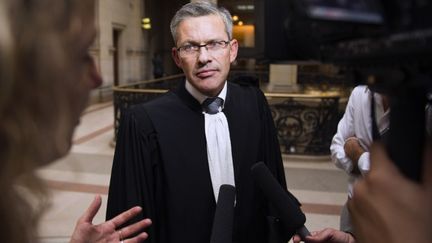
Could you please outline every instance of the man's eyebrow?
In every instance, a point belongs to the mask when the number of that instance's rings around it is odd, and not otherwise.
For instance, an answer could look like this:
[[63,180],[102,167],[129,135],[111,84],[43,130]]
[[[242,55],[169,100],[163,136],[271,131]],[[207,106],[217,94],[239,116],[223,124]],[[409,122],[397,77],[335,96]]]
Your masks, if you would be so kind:
[[221,39],[209,39],[207,40],[206,40],[202,42],[200,42],[192,40],[186,40],[186,41],[182,43],[182,45],[186,45],[191,44],[189,45],[194,45],[209,44],[207,43],[223,40]]
[[188,45],[193,44],[191,45],[198,44],[199,44],[199,42],[191,40],[187,40],[183,42],[182,45]]

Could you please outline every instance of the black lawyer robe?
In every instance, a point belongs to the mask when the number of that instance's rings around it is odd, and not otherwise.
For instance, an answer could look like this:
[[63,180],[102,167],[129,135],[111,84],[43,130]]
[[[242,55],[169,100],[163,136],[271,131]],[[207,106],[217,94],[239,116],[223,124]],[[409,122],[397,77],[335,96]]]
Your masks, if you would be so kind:
[[[204,118],[200,104],[185,90],[183,81],[179,87],[147,103],[134,106],[123,117],[120,124],[110,183],[107,210],[107,220],[135,205],[143,206],[143,212],[135,221],[148,217],[152,219],[153,224],[148,231],[150,236],[147,242],[158,243],[208,243],[216,205],[209,172],[204,127]],[[243,243],[259,243],[268,242],[269,232],[278,229],[277,221],[272,219],[268,204],[252,180],[250,169],[255,162],[264,161],[283,187],[286,188],[283,166],[273,120],[265,97],[258,88],[242,86],[228,82],[227,95],[223,111],[228,119],[232,149],[236,189],[236,201],[233,238],[234,242]]]

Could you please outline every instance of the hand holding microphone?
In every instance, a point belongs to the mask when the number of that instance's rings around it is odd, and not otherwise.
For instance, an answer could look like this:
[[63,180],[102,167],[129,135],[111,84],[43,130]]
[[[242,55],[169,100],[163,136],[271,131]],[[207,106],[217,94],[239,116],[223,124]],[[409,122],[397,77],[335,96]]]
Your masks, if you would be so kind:
[[[305,242],[310,243],[354,243],[356,242],[353,236],[349,233],[338,230],[331,228],[325,228],[325,229],[318,231],[313,232],[312,231],[311,236],[307,236]],[[293,243],[299,243],[302,241],[301,240],[299,235],[295,235],[292,240],[293,240]]]

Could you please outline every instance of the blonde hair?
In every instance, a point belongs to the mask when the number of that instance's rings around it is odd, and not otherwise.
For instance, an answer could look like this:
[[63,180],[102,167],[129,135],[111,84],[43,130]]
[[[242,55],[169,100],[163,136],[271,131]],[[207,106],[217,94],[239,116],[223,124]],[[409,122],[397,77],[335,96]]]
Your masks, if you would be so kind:
[[[73,16],[81,9],[77,6],[90,0],[0,0],[0,161],[0,189],[2,196],[0,203],[0,227],[2,231],[1,240],[5,242],[36,242],[37,221],[47,205],[47,194],[44,185],[34,172],[41,165],[52,162],[51,150],[59,150],[57,157],[64,154],[69,147],[56,139],[53,135],[49,135],[49,129],[60,129],[72,123],[70,117],[62,111],[67,101],[59,90],[59,85],[52,84],[68,78],[67,68],[70,63],[67,57],[69,49]],[[29,198],[22,195],[28,195],[38,203],[29,202]],[[49,149],[57,146],[59,149]]]

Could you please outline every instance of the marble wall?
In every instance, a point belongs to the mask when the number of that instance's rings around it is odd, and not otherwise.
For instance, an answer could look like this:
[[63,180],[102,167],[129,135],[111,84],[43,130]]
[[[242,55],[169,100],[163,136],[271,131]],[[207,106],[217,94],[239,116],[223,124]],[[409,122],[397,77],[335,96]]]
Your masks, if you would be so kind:
[[99,33],[91,51],[103,78],[104,82],[101,88],[94,91],[92,96],[93,100],[99,100],[106,96],[110,96],[111,88],[114,84],[121,85],[144,80],[151,77],[151,54],[149,48],[148,37],[149,33],[142,29],[141,24],[141,20],[144,15],[145,5],[143,0],[97,0],[96,23],[99,29]]

